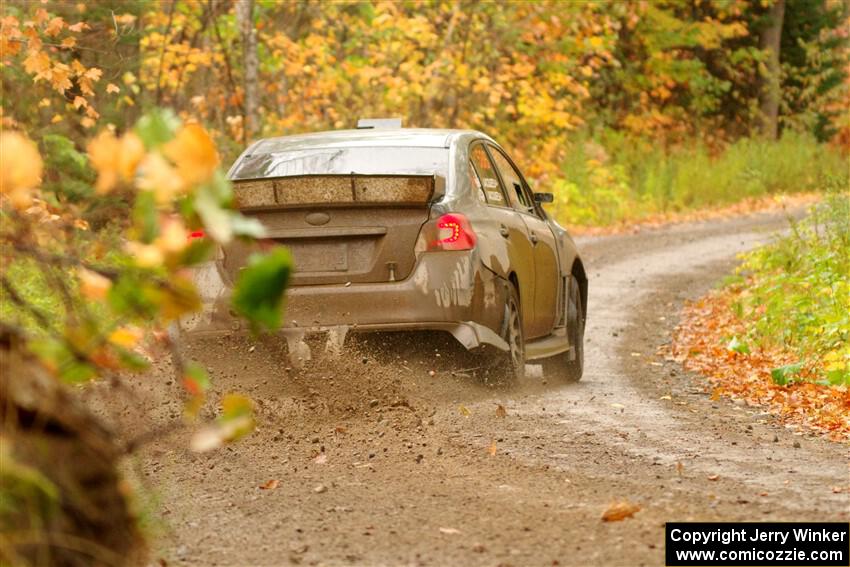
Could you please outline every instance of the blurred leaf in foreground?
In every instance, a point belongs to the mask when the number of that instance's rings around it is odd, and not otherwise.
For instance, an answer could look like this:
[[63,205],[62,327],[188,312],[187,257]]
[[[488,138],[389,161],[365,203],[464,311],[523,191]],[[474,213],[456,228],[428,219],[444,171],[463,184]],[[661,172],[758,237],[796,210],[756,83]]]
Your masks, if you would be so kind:
[[264,255],[254,254],[249,258],[247,266],[240,274],[233,295],[233,307],[241,315],[248,319],[254,331],[263,330],[273,330],[279,327],[282,315],[281,310],[284,292],[290,275],[292,264],[290,254],[285,248],[279,247]]

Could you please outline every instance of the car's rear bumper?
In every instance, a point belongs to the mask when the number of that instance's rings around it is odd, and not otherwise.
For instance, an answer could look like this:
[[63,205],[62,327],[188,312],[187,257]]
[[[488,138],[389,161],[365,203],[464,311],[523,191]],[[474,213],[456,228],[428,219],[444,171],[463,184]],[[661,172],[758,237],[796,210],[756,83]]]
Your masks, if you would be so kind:
[[[320,285],[292,287],[287,290],[282,333],[292,335],[333,330],[349,332],[410,330],[441,330],[450,332],[468,349],[487,344],[503,349],[507,347],[499,335],[503,319],[507,288],[504,281],[481,264],[476,251],[426,253],[421,256],[412,274],[403,281],[338,285]],[[238,333],[246,329],[246,324],[232,314],[230,307],[230,290],[216,264],[210,263],[198,269],[194,277],[205,307],[201,312],[181,320],[181,329],[190,334]]]

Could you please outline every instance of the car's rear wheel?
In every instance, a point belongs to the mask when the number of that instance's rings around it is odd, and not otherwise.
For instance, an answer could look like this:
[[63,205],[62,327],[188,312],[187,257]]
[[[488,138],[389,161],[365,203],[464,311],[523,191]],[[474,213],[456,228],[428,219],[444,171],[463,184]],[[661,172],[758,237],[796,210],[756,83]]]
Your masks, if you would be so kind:
[[513,284],[509,284],[509,296],[505,306],[505,310],[502,337],[508,345],[509,349],[504,355],[503,365],[505,378],[512,380],[521,380],[525,374],[525,354],[521,307],[517,290]]
[[543,361],[543,367],[544,375],[556,378],[562,378],[571,382],[580,380],[583,374],[584,362],[584,352],[585,308],[582,301],[580,287],[576,277],[572,274],[569,280],[568,291],[565,303],[566,330],[570,345],[570,350]]

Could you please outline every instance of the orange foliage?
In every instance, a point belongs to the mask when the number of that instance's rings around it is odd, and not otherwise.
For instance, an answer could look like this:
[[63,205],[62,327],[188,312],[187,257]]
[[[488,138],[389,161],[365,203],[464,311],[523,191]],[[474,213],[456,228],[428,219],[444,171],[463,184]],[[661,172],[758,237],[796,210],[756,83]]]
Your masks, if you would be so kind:
[[[731,350],[726,347],[730,336],[743,336],[747,330],[733,312],[732,305],[739,293],[731,288],[720,292],[715,292],[685,307],[682,323],[675,332],[672,345],[672,358],[683,363],[685,368],[705,375],[714,387],[712,398],[722,396],[742,400],[751,406],[764,406],[766,410],[783,422],[801,426],[827,435],[834,440],[850,441],[850,390],[845,386],[828,386],[805,381],[795,382],[786,386],[776,385],[771,378],[771,369],[796,362],[797,358],[794,353],[776,348],[754,348],[747,354]],[[807,371],[803,368],[802,377],[807,377]]]

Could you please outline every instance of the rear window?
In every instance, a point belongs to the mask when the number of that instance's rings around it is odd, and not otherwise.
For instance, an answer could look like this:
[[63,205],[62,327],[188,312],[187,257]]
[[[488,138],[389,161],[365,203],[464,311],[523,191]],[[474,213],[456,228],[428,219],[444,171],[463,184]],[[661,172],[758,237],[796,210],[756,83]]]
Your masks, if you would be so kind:
[[284,177],[278,179],[238,180],[234,182],[236,204],[240,209],[297,206],[306,205],[379,204],[411,205],[428,203],[434,192],[434,178],[422,176],[416,177],[389,176],[312,176]]
[[312,175],[343,175],[353,173],[371,175],[436,175],[447,177],[449,166],[449,150],[445,148],[421,147],[350,147],[346,148],[319,148],[307,150],[298,150],[245,157],[232,173],[232,179],[256,179],[261,178]]

